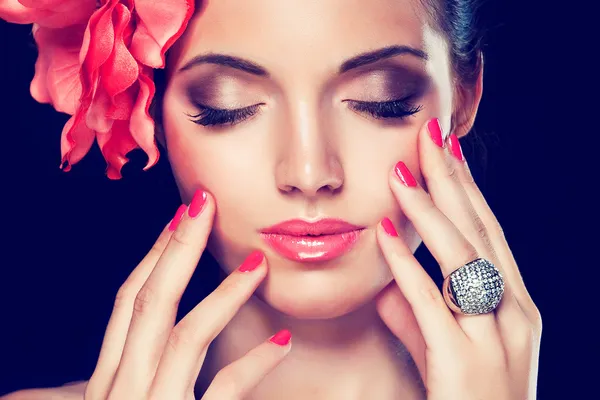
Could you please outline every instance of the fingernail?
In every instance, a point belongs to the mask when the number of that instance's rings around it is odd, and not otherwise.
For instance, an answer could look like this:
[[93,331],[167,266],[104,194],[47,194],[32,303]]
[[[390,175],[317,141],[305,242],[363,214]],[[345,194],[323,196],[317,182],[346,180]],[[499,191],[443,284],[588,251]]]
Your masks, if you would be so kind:
[[169,226],[169,231],[175,231],[180,222],[186,210],[187,206],[185,204],[181,204],[183,205],[180,205],[175,214]]
[[389,218],[385,217],[381,222],[382,226],[387,234],[393,237],[398,237],[398,234],[392,222]]
[[444,143],[442,137],[442,132],[439,120],[438,118],[433,118],[435,119],[431,119],[428,123],[428,130],[430,134],[430,136],[433,142],[439,147],[444,147]]
[[206,192],[202,190],[198,189],[195,193],[190,204],[188,209],[188,213],[191,218],[195,218],[200,214],[203,209],[206,202],[207,196]]
[[459,161],[463,161],[464,159],[461,147],[458,139],[456,135],[451,133],[450,138],[450,147],[453,154]]
[[291,332],[285,329],[280,331],[271,337],[269,340],[274,343],[281,346],[284,346],[288,344],[291,338]]
[[395,172],[396,174],[405,186],[410,187],[414,187],[417,185],[416,181],[409,170],[406,166],[402,161],[400,161],[396,164],[395,168]]
[[247,272],[251,271],[255,269],[260,265],[264,258],[264,254],[261,251],[255,250],[247,256],[243,263],[240,265],[239,270],[241,272]]

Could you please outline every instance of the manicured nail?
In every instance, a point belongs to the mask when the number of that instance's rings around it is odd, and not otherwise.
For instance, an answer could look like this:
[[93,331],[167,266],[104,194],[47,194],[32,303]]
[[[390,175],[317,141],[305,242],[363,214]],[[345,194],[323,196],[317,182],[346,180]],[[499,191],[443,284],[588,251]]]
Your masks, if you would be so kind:
[[188,213],[191,218],[195,218],[200,214],[203,209],[207,199],[207,193],[202,190],[198,189],[195,193],[190,204],[188,209]]
[[435,119],[431,119],[428,123],[428,130],[430,134],[430,136],[433,142],[439,147],[444,147],[444,143],[442,137],[442,132],[439,120],[438,118],[433,118]]
[[271,337],[269,340],[274,343],[281,346],[284,346],[288,344],[291,338],[291,332],[285,329],[280,331]]
[[169,226],[169,231],[175,231],[181,220],[187,208],[186,204],[181,204],[183,205],[180,205],[175,214]]
[[387,234],[393,237],[398,237],[398,234],[392,222],[389,218],[385,217],[381,222],[382,226]]
[[400,161],[396,164],[395,168],[395,172],[404,185],[408,187],[414,187],[417,185],[416,181],[411,173],[404,163]]
[[239,266],[239,271],[243,272],[247,272],[251,271],[255,269],[260,265],[264,258],[264,254],[261,251],[255,250],[247,256],[243,263]]
[[464,159],[461,147],[458,139],[456,135],[451,133],[450,138],[450,147],[453,154],[459,161],[464,161]]

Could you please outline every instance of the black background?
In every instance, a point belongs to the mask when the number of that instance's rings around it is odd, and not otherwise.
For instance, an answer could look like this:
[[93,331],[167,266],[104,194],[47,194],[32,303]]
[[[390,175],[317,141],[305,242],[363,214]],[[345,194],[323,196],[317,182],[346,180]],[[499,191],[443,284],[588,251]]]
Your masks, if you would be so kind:
[[[165,157],[148,172],[141,171],[146,159],[142,153],[134,153],[121,181],[110,181],[104,174],[104,162],[97,147],[68,173],[60,172],[60,133],[68,116],[56,113],[50,106],[37,104],[28,94],[36,56],[29,26],[10,25],[0,21],[0,112],[2,200],[0,278],[0,395],[21,388],[56,386],[72,380],[88,379],[93,370],[116,290],[152,244],[163,225],[169,220],[180,201]],[[568,15],[575,10],[564,4],[554,9],[549,2],[486,1],[480,14],[486,28],[484,93],[474,132],[462,145],[479,184],[504,229],[527,286],[542,315],[544,325],[540,360],[538,394],[540,398],[593,398],[591,381],[598,372],[595,336],[596,302],[583,300],[596,282],[597,257],[586,257],[587,265],[575,260],[587,250],[584,239],[597,237],[582,198],[595,198],[593,158],[588,167],[577,166],[585,150],[596,147],[597,115],[584,111],[586,105],[598,103],[588,81],[595,71],[588,72],[595,46],[584,41],[594,38],[578,32],[585,9],[576,10],[577,17]],[[584,188],[579,188],[575,180],[588,173]],[[426,249],[420,248],[418,255],[427,259]]]

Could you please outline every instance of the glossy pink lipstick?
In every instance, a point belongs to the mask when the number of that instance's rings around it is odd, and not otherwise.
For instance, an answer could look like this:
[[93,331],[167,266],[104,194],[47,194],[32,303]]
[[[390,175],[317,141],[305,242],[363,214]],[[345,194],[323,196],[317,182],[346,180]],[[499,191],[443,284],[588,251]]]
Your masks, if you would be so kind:
[[261,231],[261,236],[272,248],[284,257],[294,261],[309,262],[327,261],[338,257],[350,251],[359,238],[363,228],[338,219],[324,219],[314,222],[308,222],[303,220],[295,219],[280,223]]

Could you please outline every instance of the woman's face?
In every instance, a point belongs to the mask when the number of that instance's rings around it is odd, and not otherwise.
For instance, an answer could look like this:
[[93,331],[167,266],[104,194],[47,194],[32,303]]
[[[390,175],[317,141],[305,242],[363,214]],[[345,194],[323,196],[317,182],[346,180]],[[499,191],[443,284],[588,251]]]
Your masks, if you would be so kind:
[[[209,191],[216,200],[217,212],[208,248],[226,272],[232,272],[254,248],[266,253],[271,271],[256,294],[276,309],[299,318],[330,318],[350,312],[373,298],[392,278],[375,240],[375,227],[383,217],[390,217],[413,251],[421,240],[400,210],[388,186],[388,172],[401,159],[421,181],[416,139],[419,128],[430,118],[439,117],[443,128],[448,129],[453,108],[453,79],[445,40],[428,23],[419,0],[333,0],[305,1],[255,0],[219,0],[202,2],[181,39],[171,51],[168,60],[168,84],[163,101],[163,122],[168,155],[183,200],[188,203],[197,187]],[[285,221],[296,219],[312,222],[330,218],[342,220],[359,228],[354,233],[323,235],[320,229],[311,232],[317,237],[293,238],[287,235],[264,235],[263,230]],[[204,109],[245,109],[225,114]],[[376,104],[401,99],[395,106]],[[236,123],[210,125],[226,121],[233,118]],[[223,55],[201,60],[206,54]],[[303,227],[297,235],[307,235]],[[372,55],[355,58],[371,51]]]

